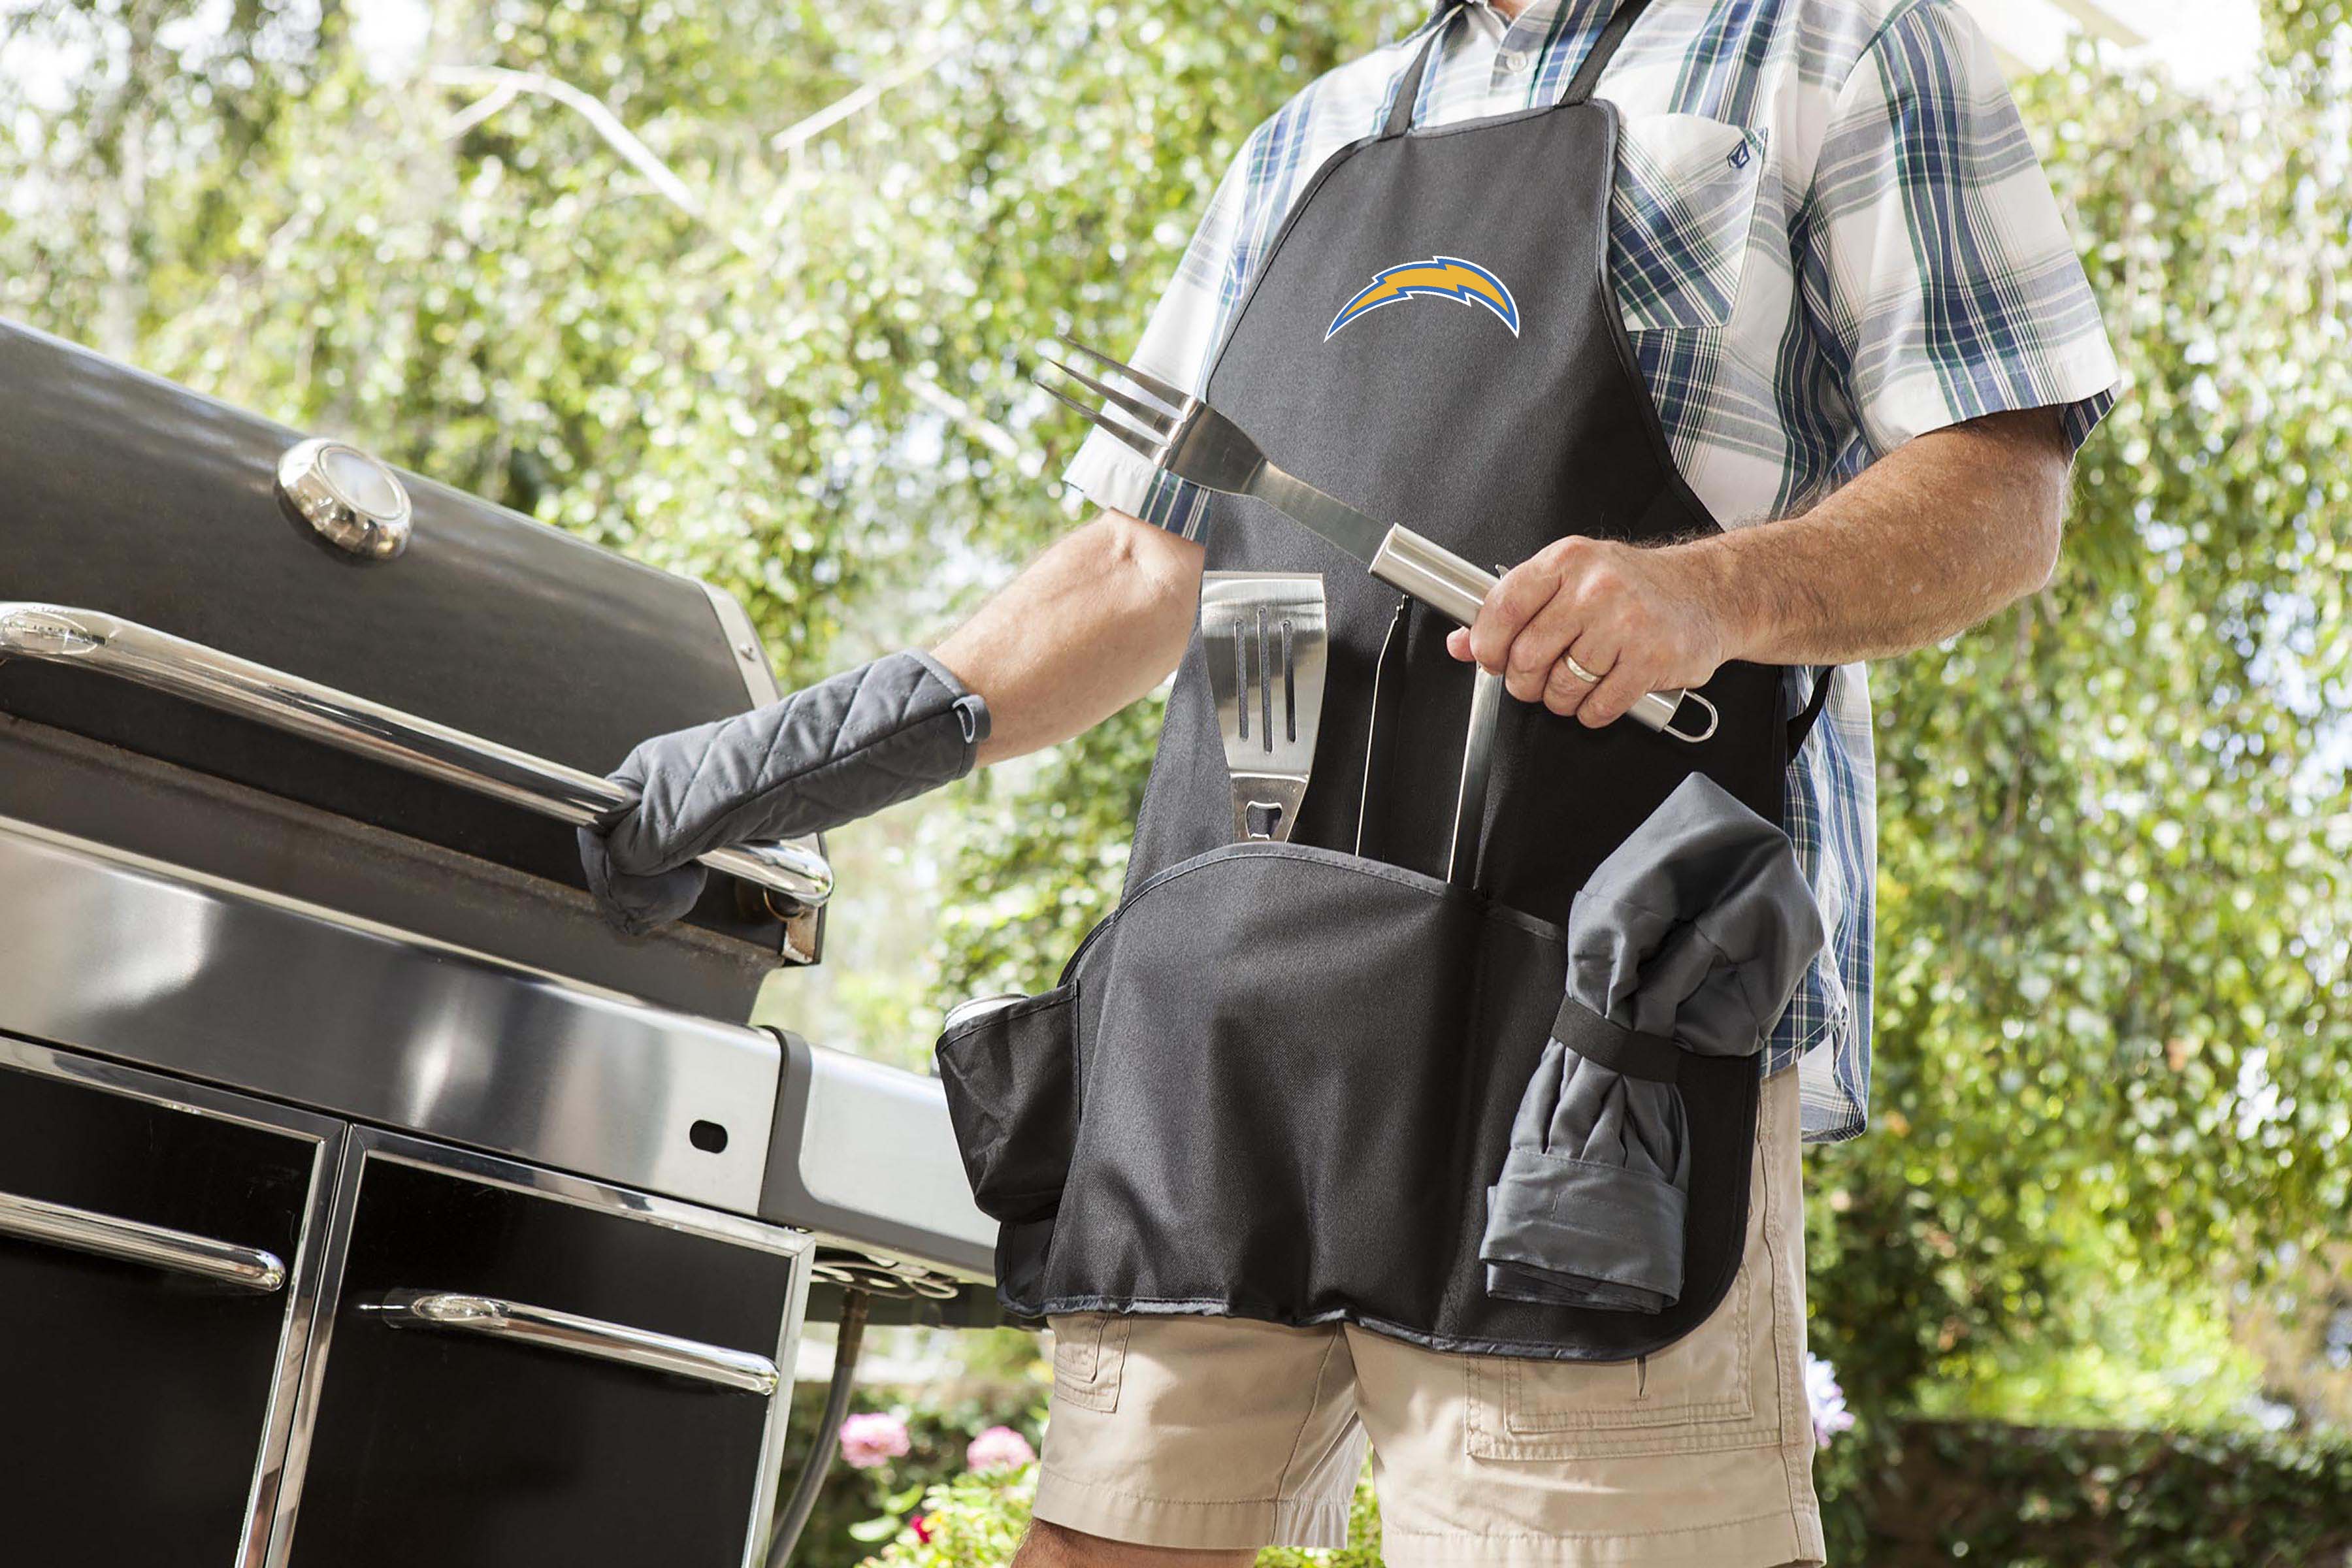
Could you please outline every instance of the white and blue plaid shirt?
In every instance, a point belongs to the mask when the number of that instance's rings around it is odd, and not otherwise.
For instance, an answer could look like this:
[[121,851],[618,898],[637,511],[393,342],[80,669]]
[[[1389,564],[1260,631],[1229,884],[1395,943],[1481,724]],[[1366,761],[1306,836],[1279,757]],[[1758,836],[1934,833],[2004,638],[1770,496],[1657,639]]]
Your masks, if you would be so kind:
[[[1622,132],[1612,211],[1612,275],[1620,308],[1680,469],[1719,521],[1736,526],[1801,512],[1910,437],[1991,412],[2058,405],[2077,445],[2110,405],[2118,374],[2090,288],[1990,47],[1951,0],[1655,0],[1629,35],[1597,90],[1620,109]],[[1874,767],[1866,670],[1838,669],[1824,715],[1789,772],[1786,821],[1832,936],[1769,1044],[1767,1073],[1798,1064],[1807,1141],[1853,1138],[1867,1125],[1875,865]],[[1294,200],[1329,153],[1375,131],[1428,26],[1318,79],[1251,134],[1221,183],[1131,361],[1194,390]],[[1476,0],[1450,22],[1431,66],[1415,123],[1458,121],[1556,102],[1614,7],[1613,0],[1535,0],[1513,21]],[[1099,434],[1081,447],[1066,480],[1097,503],[1192,535],[1205,498]],[[1540,180],[1542,172],[1496,168],[1494,177]]]

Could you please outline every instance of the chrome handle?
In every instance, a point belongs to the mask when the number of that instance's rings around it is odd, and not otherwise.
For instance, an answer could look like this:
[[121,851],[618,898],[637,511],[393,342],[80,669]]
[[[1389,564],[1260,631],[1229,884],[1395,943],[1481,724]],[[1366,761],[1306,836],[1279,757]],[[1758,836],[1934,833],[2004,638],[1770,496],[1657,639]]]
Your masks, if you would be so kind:
[[777,1365],[768,1358],[558,1310],[477,1294],[398,1290],[360,1309],[380,1316],[389,1326],[426,1328],[485,1335],[687,1378],[728,1389],[772,1396],[780,1383]]
[[[635,806],[637,798],[608,780],[101,612],[33,602],[0,602],[0,660],[12,656],[90,668],[484,795],[575,826],[598,825]],[[701,862],[814,909],[824,905],[835,882],[829,862],[814,843],[789,841],[724,847],[698,857]]]
[[[1376,577],[1466,626],[1472,624],[1498,577],[1423,535],[1401,526],[1391,527],[1370,565]],[[1711,739],[1717,725],[1717,711],[1707,700],[1681,689],[1645,693],[1628,710],[1629,716],[1650,729],[1687,744]],[[1700,705],[1707,720],[1704,731],[1687,731],[1675,728],[1672,721],[1685,700]]]
[[1465,626],[1472,624],[1498,577],[1412,530],[1398,526],[1390,529],[1370,563],[1371,574]]
[[196,1277],[262,1293],[277,1292],[284,1284],[288,1274],[284,1262],[269,1251],[237,1246],[165,1227],[15,1194],[0,1194],[0,1234]]

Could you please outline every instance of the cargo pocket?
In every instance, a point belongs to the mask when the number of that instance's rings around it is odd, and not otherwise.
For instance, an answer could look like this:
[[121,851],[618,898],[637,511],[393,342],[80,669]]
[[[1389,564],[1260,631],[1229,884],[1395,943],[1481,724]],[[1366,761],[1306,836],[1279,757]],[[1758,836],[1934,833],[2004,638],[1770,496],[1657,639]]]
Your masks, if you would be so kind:
[[1724,327],[1737,304],[1766,160],[1767,134],[1697,114],[1663,113],[1624,116],[1620,130],[1617,173],[1611,199],[1612,274],[1628,333]]
[[1473,1458],[1508,1460],[1554,1460],[1610,1456],[1669,1455],[1763,1446],[1776,1442],[1779,1429],[1769,1389],[1759,1391],[1759,1380],[1775,1375],[1768,1322],[1757,1317],[1759,1303],[1749,1260],[1744,1261],[1726,1298],[1704,1324],[1661,1352],[1632,1362],[1601,1363],[1488,1357],[1468,1358],[1467,1447]]
[[1128,1316],[1097,1312],[1052,1317],[1050,1322],[1054,1334],[1054,1396],[1080,1408],[1104,1413],[1117,1410],[1131,1321]]
[[950,1116],[978,1208],[1009,1226],[1050,1217],[1058,1209],[1075,1143],[1078,1112],[1075,985],[1066,985],[961,1021],[941,1037],[935,1051]]
[[1778,1131],[1769,1121],[1760,1123],[1751,1165],[1753,1190],[1741,1260],[1727,1291],[1706,1321],[1659,1352],[1630,1362],[1585,1363],[1491,1357],[1467,1357],[1467,1450],[1473,1458],[1501,1460],[1550,1460],[1726,1451],[1779,1443],[1781,1414],[1774,1313],[1773,1252],[1765,1240],[1768,1172]]

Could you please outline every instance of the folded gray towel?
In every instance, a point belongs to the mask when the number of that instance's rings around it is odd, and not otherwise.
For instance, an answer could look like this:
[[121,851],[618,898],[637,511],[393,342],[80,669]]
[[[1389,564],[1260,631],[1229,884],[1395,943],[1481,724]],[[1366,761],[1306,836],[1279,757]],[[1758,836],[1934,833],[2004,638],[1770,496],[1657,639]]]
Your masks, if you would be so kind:
[[634,749],[611,777],[641,797],[637,807],[604,827],[580,829],[580,848],[589,885],[610,918],[625,931],[639,934],[691,909],[706,879],[695,858],[717,847],[814,833],[856,819],[961,777],[970,770],[989,727],[987,705],[928,653],[907,651],[888,655],[747,713],[646,741]]
[[1510,1299],[1654,1313],[1681,1295],[1689,1157],[1684,1104],[1663,1045],[1703,1055],[1738,1056],[1758,1051],[1825,939],[1822,921],[1785,835],[1704,776],[1693,773],[1594,873],[1572,901],[1568,937],[1567,1002],[1521,1104],[1502,1175],[1490,1193],[1483,1251],[1491,1295]]

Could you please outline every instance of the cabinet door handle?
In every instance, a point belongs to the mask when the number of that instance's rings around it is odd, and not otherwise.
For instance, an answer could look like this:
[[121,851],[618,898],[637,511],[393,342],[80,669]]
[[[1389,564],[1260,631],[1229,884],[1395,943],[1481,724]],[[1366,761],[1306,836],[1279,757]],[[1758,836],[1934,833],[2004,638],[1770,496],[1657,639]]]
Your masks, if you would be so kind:
[[684,1377],[728,1389],[771,1396],[779,1385],[779,1369],[769,1358],[558,1310],[478,1294],[404,1290],[390,1291],[380,1303],[362,1305],[392,1326],[427,1328],[491,1336]]
[[280,1258],[267,1250],[238,1246],[162,1226],[15,1194],[0,1193],[0,1235],[11,1236],[124,1261],[146,1265],[264,1293],[278,1291],[285,1283],[288,1269]]

